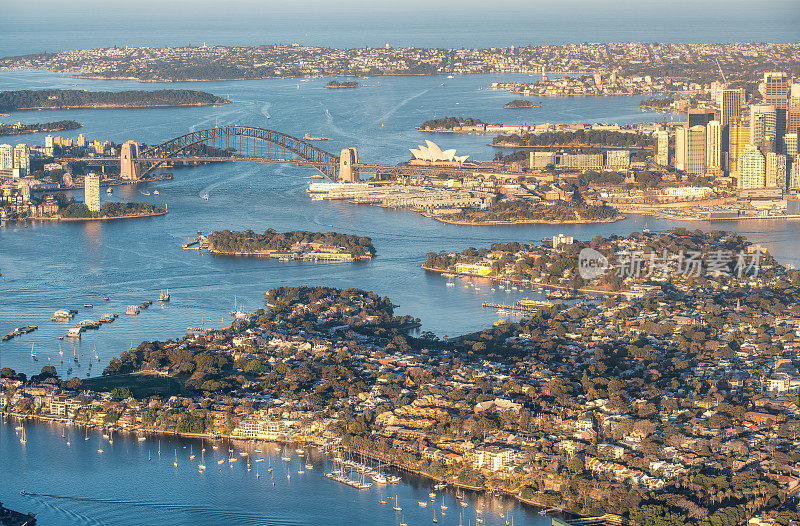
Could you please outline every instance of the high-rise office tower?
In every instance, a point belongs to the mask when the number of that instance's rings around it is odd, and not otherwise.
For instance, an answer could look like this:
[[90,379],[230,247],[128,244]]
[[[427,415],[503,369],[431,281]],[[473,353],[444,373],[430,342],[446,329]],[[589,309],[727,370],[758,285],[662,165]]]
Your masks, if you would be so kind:
[[765,160],[766,168],[765,174],[766,180],[766,187],[775,188],[773,187],[786,188],[787,178],[787,157],[784,155],[770,152],[766,154]]
[[85,147],[86,145],[86,139],[84,135],[80,133],[77,139],[76,144],[78,147]]
[[688,126],[690,127],[698,125],[706,126],[711,121],[715,119],[715,112],[711,110],[705,109],[690,109],[688,115]]
[[798,154],[798,137],[797,133],[787,133],[783,139],[783,150],[785,154],[789,157],[796,157]]
[[13,168],[13,147],[9,144],[0,144],[0,170],[9,170]]
[[13,154],[13,169],[19,169],[20,176],[24,176],[28,174],[30,170],[30,148],[25,144],[19,144],[14,147]]
[[99,212],[101,207],[100,200],[99,183],[100,179],[98,175],[93,173],[85,175],[84,182],[84,202],[91,212]]
[[793,83],[790,88],[787,116],[787,133],[800,133],[800,83]]
[[706,133],[706,127],[702,125],[697,125],[689,128],[687,135],[687,158],[685,171],[690,174],[700,175],[705,173],[706,167],[706,150],[707,146]]
[[789,179],[789,188],[793,190],[800,189],[800,162],[797,158],[792,161]]
[[684,125],[676,127],[675,150],[675,166],[676,170],[685,171],[687,162],[688,134],[688,127]]
[[745,147],[749,142],[749,124],[740,117],[730,122],[728,134],[728,171],[730,175],[738,174],[738,160]]
[[733,119],[738,118],[741,114],[741,108],[745,101],[744,89],[722,89],[720,108],[720,120],[723,127],[727,127]]
[[707,170],[719,173],[722,167],[722,127],[720,121],[716,120],[711,120],[706,127],[706,160]]
[[667,131],[659,131],[655,133],[656,141],[656,163],[662,166],[669,166],[669,135]]
[[47,135],[45,138],[45,151],[44,153],[49,156],[52,156],[54,152],[54,139],[52,135]]
[[750,144],[757,146],[765,153],[771,151],[775,152],[776,128],[776,110],[774,106],[770,105],[753,105],[750,109]]
[[766,173],[765,160],[764,156],[758,148],[753,145],[747,144],[738,160],[739,168],[738,188],[743,189],[755,189],[764,188],[766,184]]
[[788,78],[786,72],[768,72],[764,74],[764,101],[766,105],[771,105],[778,109],[787,109],[789,87]]

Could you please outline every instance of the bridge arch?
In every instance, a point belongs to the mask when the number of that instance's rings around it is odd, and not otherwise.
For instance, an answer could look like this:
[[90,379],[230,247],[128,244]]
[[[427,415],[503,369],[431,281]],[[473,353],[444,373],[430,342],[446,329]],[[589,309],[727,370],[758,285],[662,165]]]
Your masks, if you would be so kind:
[[204,145],[230,152],[233,158],[220,155],[212,156],[221,160],[241,158],[254,161],[295,163],[313,166],[332,181],[337,180],[339,157],[332,154],[306,141],[281,132],[255,127],[235,125],[227,125],[191,132],[171,139],[163,143],[141,150],[134,161],[150,165],[142,169],[140,174],[144,176],[168,160],[178,157],[199,145]]

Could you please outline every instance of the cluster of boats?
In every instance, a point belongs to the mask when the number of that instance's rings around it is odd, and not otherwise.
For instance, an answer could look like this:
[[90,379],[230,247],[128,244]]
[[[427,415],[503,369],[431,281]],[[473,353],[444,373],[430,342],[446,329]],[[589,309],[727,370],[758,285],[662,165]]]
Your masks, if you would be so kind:
[[7,341],[12,339],[17,336],[18,336],[32,332],[38,329],[38,325],[30,325],[28,326],[15,328],[15,329],[6,335],[2,337],[2,341]]

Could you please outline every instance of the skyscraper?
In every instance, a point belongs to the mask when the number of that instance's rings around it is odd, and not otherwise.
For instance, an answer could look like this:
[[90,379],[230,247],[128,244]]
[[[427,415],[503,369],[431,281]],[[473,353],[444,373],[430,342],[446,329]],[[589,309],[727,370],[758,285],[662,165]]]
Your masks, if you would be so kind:
[[787,133],[800,133],[800,83],[792,83],[790,90],[787,117]]
[[19,144],[14,147],[13,154],[13,169],[19,169],[20,176],[24,177],[29,173],[30,167],[30,148],[25,144]]
[[700,175],[705,173],[706,165],[706,150],[707,146],[706,133],[706,127],[702,125],[697,125],[689,128],[687,138],[687,158],[685,171],[690,174]]
[[766,153],[770,151],[775,151],[776,130],[776,110],[775,106],[769,105],[753,105],[750,109],[750,144],[762,149],[762,153]]
[[739,168],[738,188],[743,189],[753,189],[764,188],[766,184],[766,173],[765,160],[764,156],[758,148],[753,145],[747,144],[738,160]]
[[723,127],[727,127],[733,119],[738,118],[741,114],[741,108],[743,105],[745,100],[744,89],[727,89],[722,90],[720,107],[721,107],[720,116],[720,120]]
[[745,147],[749,142],[749,123],[739,118],[731,121],[728,134],[728,171],[730,175],[735,175],[738,171],[738,160]]
[[9,144],[0,144],[0,170],[11,170],[13,167],[13,147]]
[[667,131],[658,131],[655,133],[656,141],[656,163],[662,166],[669,166],[669,135]]
[[99,183],[100,179],[98,175],[93,173],[85,175],[84,182],[84,202],[91,212],[99,212],[101,207],[100,202],[100,198]]
[[787,74],[784,72],[768,72],[764,74],[764,100],[765,104],[774,106],[777,109],[787,109],[789,87]]
[[715,112],[711,110],[705,109],[690,109],[688,115],[688,125],[691,129],[692,126],[699,125],[705,126],[711,121],[715,119]]
[[785,154],[789,157],[796,157],[798,154],[798,137],[797,133],[787,133],[783,139],[783,150]]
[[766,187],[775,188],[773,187],[786,188],[787,178],[787,157],[784,155],[770,152],[766,154],[765,162],[766,166]]
[[688,129],[685,125],[676,127],[675,150],[675,166],[676,170],[685,171],[687,162],[688,133]]
[[47,135],[45,138],[45,154],[49,156],[52,156],[54,152],[54,139],[52,135]]
[[720,121],[716,120],[711,120],[706,127],[706,164],[708,171],[717,172],[721,172],[722,164],[722,127]]

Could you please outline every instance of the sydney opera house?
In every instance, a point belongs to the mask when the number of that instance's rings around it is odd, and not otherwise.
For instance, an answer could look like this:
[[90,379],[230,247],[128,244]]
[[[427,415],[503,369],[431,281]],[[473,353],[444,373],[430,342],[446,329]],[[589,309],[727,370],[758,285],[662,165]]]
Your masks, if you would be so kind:
[[442,151],[440,147],[430,140],[426,140],[426,146],[419,145],[416,149],[409,149],[413,156],[409,164],[439,165],[448,166],[462,165],[469,156],[456,156],[456,149],[450,149]]

